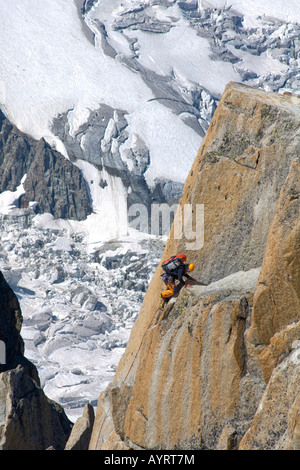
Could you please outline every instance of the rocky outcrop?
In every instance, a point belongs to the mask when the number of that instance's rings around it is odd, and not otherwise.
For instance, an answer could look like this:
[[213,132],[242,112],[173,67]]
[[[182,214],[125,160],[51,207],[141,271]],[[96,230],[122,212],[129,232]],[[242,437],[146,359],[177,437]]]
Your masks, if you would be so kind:
[[94,410],[91,404],[87,403],[84,408],[83,416],[77,419],[74,425],[70,436],[65,446],[65,450],[88,450],[91,435],[94,422]]
[[299,135],[299,97],[288,94],[280,95],[230,83],[225,90],[186,182],[180,204],[204,205],[205,222],[204,245],[200,250],[188,250],[190,238],[175,239],[173,226],[163,254],[163,260],[175,252],[184,252],[196,266],[195,278],[209,285],[182,289],[176,301],[169,304],[164,312],[158,309],[159,294],[162,289],[161,268],[157,270],[146,293],[140,313],[135,323],[125,352],[120,361],[114,380],[100,396],[89,449],[296,449],[299,445],[299,352],[299,278],[300,263],[298,250],[300,142]]
[[70,433],[72,426],[65,413],[62,407],[48,398],[40,387],[30,377],[21,365],[16,368],[0,374],[0,446],[0,450],[44,450],[51,446],[57,450],[63,450]]
[[58,152],[51,148],[44,139],[37,141],[22,133],[6,119],[4,115],[0,110],[0,193],[7,190],[15,191],[26,174],[26,178],[23,184],[24,192],[16,203],[17,207],[26,208],[30,202],[35,202],[35,211],[39,213],[50,212],[54,217],[80,220],[84,220],[91,211],[91,206],[87,186],[80,170]]
[[37,370],[33,364],[24,357],[24,343],[20,334],[22,322],[22,316],[18,300],[0,272],[0,337],[1,345],[4,345],[5,355],[1,354],[0,377],[0,450],[42,450],[51,446],[57,450],[63,449],[72,429],[72,424],[67,417],[62,407],[48,398],[40,387],[40,382]]

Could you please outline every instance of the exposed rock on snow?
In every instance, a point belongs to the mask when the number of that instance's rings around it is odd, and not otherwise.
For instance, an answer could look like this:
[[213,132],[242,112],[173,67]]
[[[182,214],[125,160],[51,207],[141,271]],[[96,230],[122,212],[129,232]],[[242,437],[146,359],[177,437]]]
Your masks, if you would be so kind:
[[43,139],[37,141],[22,133],[8,121],[0,109],[0,140],[1,144],[0,155],[0,192],[9,191],[14,192],[23,182],[23,193],[16,195],[15,206],[27,208],[31,203],[35,203],[34,208],[37,213],[51,212],[56,218],[83,220],[91,213],[91,205],[85,181],[80,170],[58,152],[52,149]]
[[69,156],[76,163],[77,159],[85,160],[94,165],[100,171],[100,185],[103,189],[112,183],[104,176],[107,174],[114,178],[120,178],[127,191],[127,202],[128,206],[138,203],[144,203],[148,209],[154,200],[161,203],[178,200],[182,190],[182,184],[168,180],[163,180],[163,186],[168,185],[168,191],[158,191],[162,183],[157,179],[153,188],[149,188],[144,176],[150,164],[150,153],[144,141],[138,135],[131,141],[131,145],[121,150],[121,146],[125,143],[129,136],[128,123],[125,117],[125,111],[115,110],[106,105],[102,105],[98,110],[91,112],[87,122],[78,129],[75,135],[71,135],[68,113],[54,119],[53,126],[53,132],[63,141]]

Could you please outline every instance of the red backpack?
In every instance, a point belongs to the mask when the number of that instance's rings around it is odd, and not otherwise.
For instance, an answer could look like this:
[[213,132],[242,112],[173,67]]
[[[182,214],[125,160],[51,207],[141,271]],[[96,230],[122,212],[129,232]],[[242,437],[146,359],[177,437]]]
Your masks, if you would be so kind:
[[162,263],[162,267],[165,272],[169,274],[170,273],[175,269],[183,264],[186,259],[186,256],[183,254],[178,254],[180,255],[173,256],[168,259]]

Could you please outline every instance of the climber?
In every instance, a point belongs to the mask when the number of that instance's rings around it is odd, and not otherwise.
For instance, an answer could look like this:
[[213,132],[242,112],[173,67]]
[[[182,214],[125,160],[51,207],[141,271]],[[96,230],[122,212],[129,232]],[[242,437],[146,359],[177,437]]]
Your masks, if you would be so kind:
[[[193,281],[197,281],[187,273],[194,271],[194,264],[185,264],[186,258],[185,254],[181,254],[174,257],[172,257],[165,261],[162,266],[165,271],[162,275],[162,279],[166,285],[166,288],[164,292],[162,292],[160,296],[162,300],[160,306],[163,308],[170,298],[174,296],[175,292],[178,293],[183,286],[192,287],[184,281],[183,276]],[[179,284],[176,287],[175,280],[179,280]]]
[[164,307],[165,305],[172,296],[173,298],[175,287],[175,282],[174,278],[170,275],[162,275],[162,278],[166,285],[166,289],[160,294],[161,300],[162,298],[161,302],[160,307]]
[[191,287],[190,285],[186,284],[187,283],[183,280],[183,276],[193,281],[196,281],[196,279],[192,277],[187,273],[195,270],[194,264],[190,263],[191,264],[182,264],[184,265],[178,267],[172,272],[172,276],[174,279],[178,279],[178,282],[179,280],[181,286]]

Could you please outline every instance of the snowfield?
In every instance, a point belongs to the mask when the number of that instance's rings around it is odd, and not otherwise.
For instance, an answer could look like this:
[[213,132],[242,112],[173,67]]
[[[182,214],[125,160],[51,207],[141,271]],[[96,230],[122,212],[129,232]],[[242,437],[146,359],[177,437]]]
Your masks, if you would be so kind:
[[[33,4],[32,0],[25,0],[21,3],[17,0],[9,2],[0,1],[1,35],[1,62],[4,66],[0,73],[0,79],[4,85],[5,99],[0,96],[3,111],[11,121],[15,123],[20,130],[38,139],[43,137],[52,145],[65,154],[62,144],[51,131],[51,121],[57,115],[67,110],[72,110],[70,117],[71,130],[74,134],[81,124],[85,122],[89,110],[97,109],[102,102],[113,108],[126,110],[131,121],[131,135],[140,135],[142,130],[147,136],[147,143],[150,148],[155,167],[159,167],[159,173],[155,172],[155,176],[167,176],[179,181],[183,180],[191,165],[192,157],[202,141],[180,119],[174,120],[171,112],[158,103],[147,103],[155,97],[138,74],[131,71],[119,61],[105,55],[100,47],[94,48],[84,34],[75,4],[71,1],[47,0]],[[167,158],[170,154],[171,149],[174,161],[171,169],[167,163]],[[181,166],[183,161],[183,171],[178,170]],[[167,134],[174,138],[166,139]],[[231,78],[237,77],[233,72]],[[20,37],[19,42],[14,39]]]
[[[161,257],[165,238],[141,233],[127,228],[127,201],[131,191],[120,177],[88,159],[87,155],[97,150],[101,158],[110,158],[113,163],[119,158],[126,171],[142,175],[150,189],[159,181],[184,182],[226,84],[231,80],[272,91],[300,93],[300,12],[298,0],[185,0],[98,0],[86,12],[80,10],[84,2],[80,0],[0,0],[0,107],[10,121],[22,131],[37,139],[43,138],[70,160],[68,144],[76,142],[83,156],[74,162],[81,170],[89,187],[94,212],[83,222],[54,219],[51,214],[35,215],[31,209],[19,210],[14,203],[24,191],[25,174],[17,191],[0,193],[0,213],[1,233],[0,268],[19,298],[24,319],[22,330],[26,356],[36,364],[46,394],[63,405],[72,421],[81,415],[86,400],[96,406],[99,394],[111,380],[123,351],[152,275]],[[95,133],[103,131],[101,142],[89,138],[92,111],[98,117]],[[122,118],[124,122],[120,134],[116,130]],[[61,127],[53,125],[58,118]]]
[[300,23],[300,14],[298,0],[252,0],[248,2],[244,0],[209,0],[211,1],[200,0],[199,3],[205,5],[210,5],[217,8],[228,7],[230,6],[244,16],[246,25],[251,27],[259,25],[261,17],[265,16],[278,19],[290,23]]

